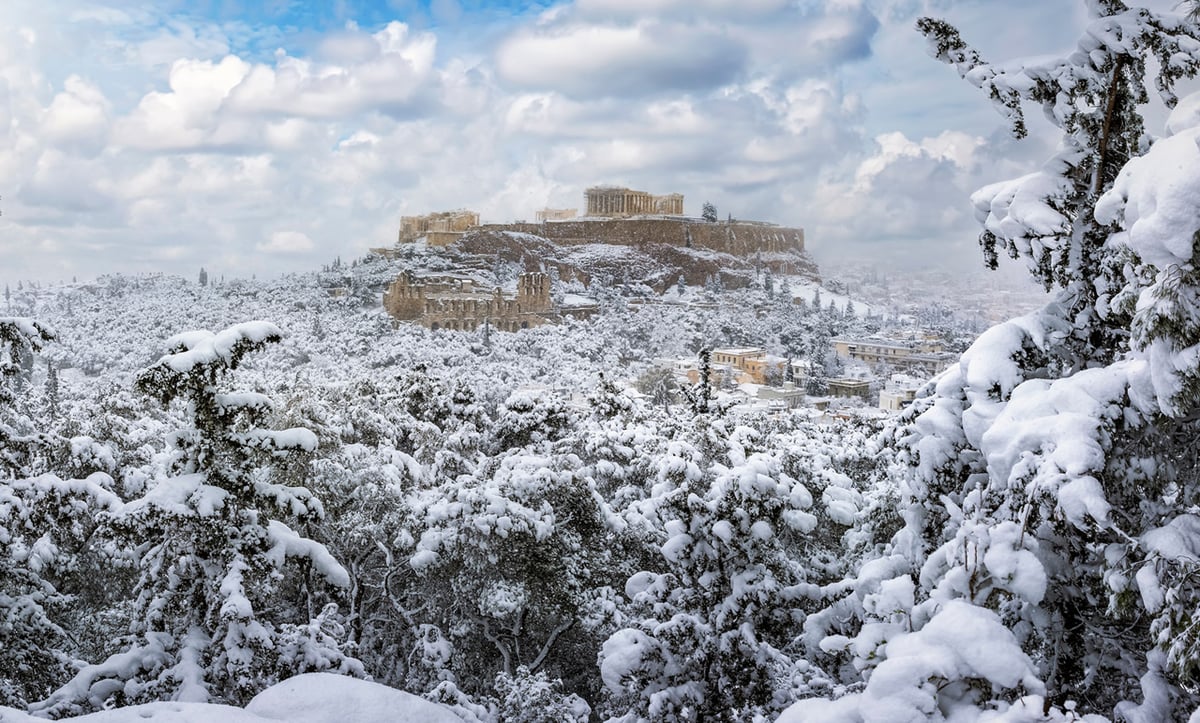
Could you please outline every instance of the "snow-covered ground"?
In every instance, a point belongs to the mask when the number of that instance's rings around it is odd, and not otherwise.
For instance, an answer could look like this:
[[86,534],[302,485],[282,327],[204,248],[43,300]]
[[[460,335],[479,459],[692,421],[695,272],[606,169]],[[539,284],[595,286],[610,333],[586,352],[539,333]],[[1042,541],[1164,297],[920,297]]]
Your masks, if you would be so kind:
[[[855,314],[859,316],[864,316],[876,313],[874,309],[868,304],[859,300],[852,299],[847,295],[836,293],[805,277],[790,277],[785,277],[789,285],[793,299],[802,299],[806,302],[811,302],[818,293],[823,307],[828,306],[831,300],[837,310],[844,312],[847,304],[851,306]],[[777,289],[782,280],[776,280]]]
[[[61,720],[82,723],[139,723],[146,720],[161,723],[319,723],[462,723],[462,719],[446,707],[377,683],[326,673],[311,673],[293,677],[263,691],[250,701],[244,709],[225,705],[176,702],[158,702],[120,708]],[[45,720],[11,708],[0,707],[0,723],[41,723]]]

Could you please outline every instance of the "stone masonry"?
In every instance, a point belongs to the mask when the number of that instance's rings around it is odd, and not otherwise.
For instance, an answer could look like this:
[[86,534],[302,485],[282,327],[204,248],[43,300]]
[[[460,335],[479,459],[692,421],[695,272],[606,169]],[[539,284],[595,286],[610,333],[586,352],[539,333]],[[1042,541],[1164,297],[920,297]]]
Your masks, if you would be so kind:
[[535,218],[539,223],[547,221],[559,221],[571,219],[577,217],[577,209],[572,208],[566,209],[559,209],[545,208],[536,212]]
[[642,191],[638,191],[620,187],[598,186],[585,190],[586,206],[586,215],[590,217],[623,217],[637,215],[683,215],[683,195],[677,193],[658,196]]
[[405,271],[384,292],[383,304],[386,311],[395,319],[415,322],[434,330],[443,329],[470,331],[477,329],[487,320],[498,331],[512,331],[539,326],[555,319],[549,275],[538,272],[522,274],[518,279],[516,295],[506,296],[498,287],[488,290],[480,287],[469,277],[449,275],[418,276]]
[[645,218],[579,219],[539,223],[488,224],[480,227],[481,231],[501,232],[508,231],[537,235],[561,245],[597,243],[631,246],[659,244],[707,249],[749,258],[758,253],[772,253],[804,250],[804,229],[758,222],[738,221],[712,223],[684,217],[680,218]]
[[415,240],[424,235],[431,245],[447,245],[457,239],[464,232],[479,225],[479,213],[464,209],[433,213],[421,216],[402,216],[398,239],[399,243]]

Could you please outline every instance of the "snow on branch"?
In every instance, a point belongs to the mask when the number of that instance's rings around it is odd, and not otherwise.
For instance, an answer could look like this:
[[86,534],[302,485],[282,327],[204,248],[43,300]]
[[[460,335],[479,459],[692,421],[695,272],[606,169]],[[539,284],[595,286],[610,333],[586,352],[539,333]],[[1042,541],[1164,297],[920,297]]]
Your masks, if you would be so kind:
[[1027,487],[1031,500],[1048,493],[1057,511],[1075,527],[1085,529],[1094,524],[1108,525],[1110,506],[1098,478],[1104,474],[1114,423],[1144,408],[1153,395],[1148,387],[1145,362],[1131,361],[1083,371],[1069,377],[1052,381],[1030,380],[1015,389],[1005,410],[997,416],[983,437],[981,451],[986,457],[991,478],[1002,489]]
[[283,334],[275,324],[264,321],[253,321],[235,325],[215,334],[204,330],[185,332],[167,339],[167,348],[172,350],[138,375],[137,384],[142,390],[152,394],[164,402],[168,402],[182,392],[179,383],[180,379],[194,376],[200,369],[209,369],[209,376],[218,370],[235,369],[246,354],[283,339]]
[[314,453],[318,446],[318,438],[312,431],[305,428],[291,428],[282,430],[251,429],[245,432],[232,434],[230,439],[246,446],[255,448],[275,451],[300,450]]
[[20,370],[20,365],[23,359],[43,348],[44,344],[54,339],[55,335],[46,325],[32,319],[20,317],[0,317],[0,381],[17,374]]
[[123,509],[124,514],[134,514],[144,511],[161,511],[173,516],[186,517],[210,517],[223,509],[229,500],[231,493],[217,486],[207,483],[205,475],[201,473],[192,473],[162,479],[149,490],[143,497],[126,504]]
[[301,536],[284,523],[272,519],[268,524],[268,537],[272,546],[267,556],[274,561],[277,567],[282,568],[285,557],[303,557],[309,560],[317,571],[332,585],[344,588],[349,587],[350,583],[349,575],[343,566],[337,561],[323,544]]
[[[1120,172],[1111,189],[1097,201],[1095,215],[1100,222],[1118,224],[1122,228],[1109,239],[1110,247],[1128,250],[1153,267],[1154,281],[1138,294],[1132,328],[1132,347],[1148,361],[1159,408],[1165,414],[1175,417],[1187,415],[1200,404],[1200,273],[1197,269],[1197,247],[1200,242],[1200,208],[1195,200],[1200,197],[1200,118],[1190,111],[1172,117],[1174,134],[1155,143],[1146,155],[1131,160]],[[1200,95],[1190,97],[1189,106],[1195,106],[1200,99]]]
[[1108,9],[1114,13],[1095,18],[1084,31],[1075,49],[1065,57],[1024,58],[1000,64],[988,63],[962,39],[956,28],[941,20],[926,17],[918,20],[916,27],[926,38],[930,55],[953,66],[960,76],[988,93],[997,109],[1010,123],[1015,137],[1025,137],[1027,131],[1021,102],[1028,101],[1041,104],[1048,119],[1058,127],[1067,128],[1080,110],[1073,107],[1073,93],[1063,91],[1086,87],[1105,88],[1119,60],[1156,58],[1160,67],[1155,83],[1162,100],[1169,108],[1177,102],[1173,89],[1176,79],[1193,76],[1200,68],[1200,43],[1190,36],[1191,26],[1181,14],[1149,11],[1143,8],[1127,9],[1122,6]]

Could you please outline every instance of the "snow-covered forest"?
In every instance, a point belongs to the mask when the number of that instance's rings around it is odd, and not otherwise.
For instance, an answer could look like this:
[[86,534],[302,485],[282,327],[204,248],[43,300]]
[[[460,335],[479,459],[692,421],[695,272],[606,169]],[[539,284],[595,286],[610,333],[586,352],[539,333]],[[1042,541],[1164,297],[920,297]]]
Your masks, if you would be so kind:
[[[1093,18],[1069,56],[989,64],[941,20],[920,21],[932,53],[989,96],[1019,137],[1037,122],[1062,131],[1056,152],[1028,175],[982,189],[974,197],[986,260],[1010,254],[1055,296],[1043,309],[988,329],[900,415],[885,421],[813,422],[807,415],[742,416],[649,372],[653,357],[691,355],[708,346],[755,344],[824,363],[832,336],[869,331],[873,321],[834,307],[798,305],[761,287],[728,292],[710,306],[629,306],[612,294],[596,318],[512,333],[435,331],[393,323],[379,307],[378,289],[411,262],[375,258],[269,281],[108,276],[93,282],[11,289],[0,327],[0,706],[0,718],[68,717],[139,704],[95,719],[321,720],[319,696],[377,697],[376,719],[496,721],[923,721],[1200,720],[1200,275],[1200,94],[1175,102],[1174,82],[1200,71],[1200,29],[1186,15],[1127,8],[1120,0],[1086,0]],[[1173,112],[1161,133],[1141,121],[1150,85]]]

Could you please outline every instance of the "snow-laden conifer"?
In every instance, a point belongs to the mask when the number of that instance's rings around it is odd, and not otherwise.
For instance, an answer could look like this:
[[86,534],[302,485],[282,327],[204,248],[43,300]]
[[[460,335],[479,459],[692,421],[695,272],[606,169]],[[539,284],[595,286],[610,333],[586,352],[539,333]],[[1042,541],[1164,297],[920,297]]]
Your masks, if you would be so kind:
[[761,440],[749,427],[731,428],[723,421],[700,417],[696,429],[671,442],[657,461],[656,481],[648,497],[628,512],[632,523],[652,529],[657,549],[647,568],[629,577],[623,586],[627,602],[626,625],[609,636],[600,651],[600,671],[613,721],[750,720],[777,713],[788,701],[792,684],[806,665],[787,649],[801,619],[793,587],[804,580],[803,567],[788,551],[815,528],[818,520],[810,511],[814,501],[808,488],[782,471],[779,455],[756,448]]
[[1196,437],[1200,406],[1194,278],[1200,211],[1195,117],[1174,114],[1167,139],[1147,135],[1139,112],[1151,70],[1163,101],[1174,106],[1173,83],[1200,70],[1198,28],[1181,14],[1126,7],[1120,0],[1090,0],[1091,19],[1075,50],[1065,57],[987,64],[945,22],[921,20],[933,52],[990,94],[1021,136],[1025,130],[1021,103],[1033,102],[1063,133],[1058,152],[1038,172],[981,190],[974,198],[989,261],[1001,249],[1027,262],[1034,277],[1058,293],[1044,309],[989,329],[914,403],[895,433],[903,526],[890,550],[908,561],[859,592],[874,600],[853,639],[825,642],[854,652],[866,688],[829,706],[795,706],[786,720],[908,720],[981,715],[985,709],[1015,719],[1037,714],[1056,721],[1081,713],[1114,714],[1125,720],[1164,720],[1186,716],[1197,707],[1200,610],[1196,578],[1199,545]]
[[137,589],[136,614],[125,650],[80,671],[73,679],[36,707],[44,712],[58,714],[153,700],[244,702],[272,682],[309,669],[361,674],[361,665],[340,647],[340,625],[331,609],[311,621],[280,619],[278,601],[271,599],[289,559],[305,560],[331,585],[345,586],[348,574],[323,546],[297,533],[286,521],[322,516],[321,503],[306,489],[273,482],[267,474],[273,460],[292,453],[315,450],[317,439],[307,428],[273,430],[264,426],[273,408],[270,399],[259,393],[222,391],[228,376],[251,353],[281,339],[281,331],[268,322],[249,322],[216,333],[203,331],[180,334],[167,341],[169,352],[137,376],[137,388],[166,404],[179,400],[185,404],[189,425],[170,436],[176,459],[170,474],[151,482],[145,494],[119,508],[106,522],[113,535],[136,548],[141,576]]
[[112,479],[99,472],[84,479],[64,480],[51,473],[35,473],[34,457],[42,457],[52,437],[37,430],[33,421],[17,410],[22,373],[32,367],[33,355],[54,337],[48,328],[39,322],[21,318],[0,318],[0,705],[21,707],[46,695],[79,665],[65,630],[60,626],[70,599],[54,583],[71,566],[93,530],[95,511],[119,507],[119,499],[111,492]]

